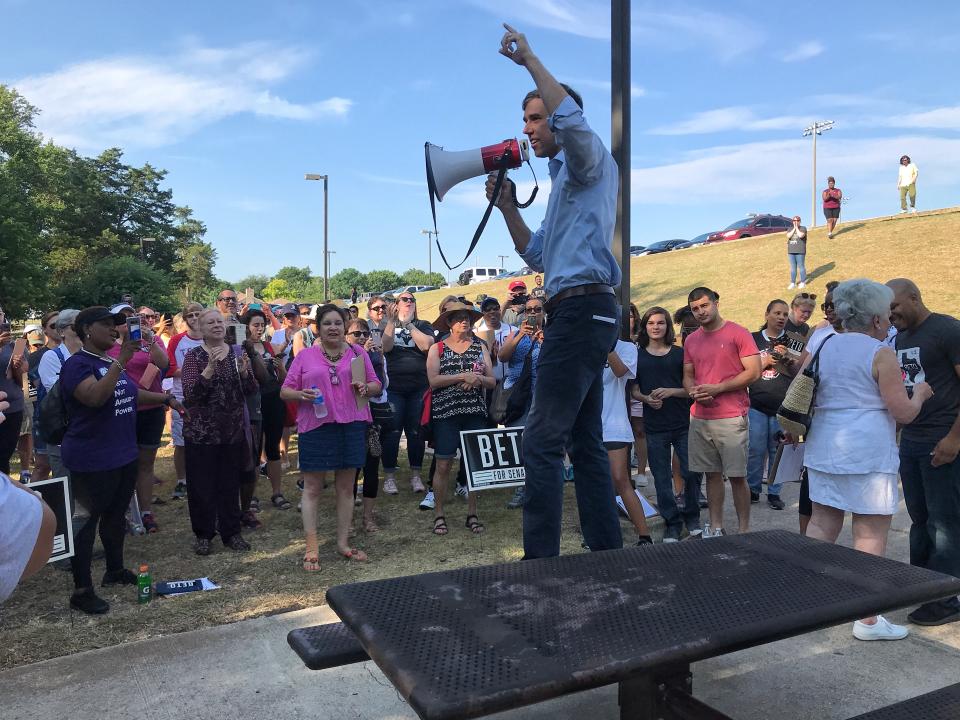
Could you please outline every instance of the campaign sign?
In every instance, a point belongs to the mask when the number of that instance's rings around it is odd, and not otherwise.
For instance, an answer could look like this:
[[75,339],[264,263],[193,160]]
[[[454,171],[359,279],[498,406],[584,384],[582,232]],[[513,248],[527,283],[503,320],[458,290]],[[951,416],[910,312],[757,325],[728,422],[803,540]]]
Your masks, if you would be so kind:
[[45,503],[49,506],[55,515],[57,524],[53,542],[53,549],[48,563],[70,558],[75,554],[74,543],[70,491],[69,482],[67,476],[28,483],[26,487],[41,494]]
[[466,472],[469,491],[521,486],[525,481],[525,472],[522,455],[522,426],[460,432],[461,449],[466,468]]

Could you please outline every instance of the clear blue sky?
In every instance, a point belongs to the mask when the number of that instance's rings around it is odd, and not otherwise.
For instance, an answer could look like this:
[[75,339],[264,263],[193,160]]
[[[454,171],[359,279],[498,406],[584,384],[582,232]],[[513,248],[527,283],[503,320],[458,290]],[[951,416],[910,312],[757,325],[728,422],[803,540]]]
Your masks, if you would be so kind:
[[[14,85],[43,111],[37,125],[46,135],[90,155],[117,144],[131,163],[149,162],[168,171],[176,202],[194,208],[219,254],[217,274],[230,280],[292,264],[322,269],[322,184],[304,181],[304,172],[330,173],[331,270],[426,267],[426,239],[419,231],[431,225],[422,161],[424,140],[461,150],[520,135],[520,99],[532,85],[525,71],[497,54],[502,20],[518,26],[553,73],[582,91],[589,121],[607,142],[610,124],[609,10],[605,2],[554,0],[426,0],[406,2],[270,2],[60,3],[0,0],[5,27],[0,82]],[[843,210],[845,220],[896,212],[898,155],[909,153],[920,168],[919,206],[929,208],[957,204],[960,187],[959,9],[954,3],[850,2],[819,6],[753,1],[716,3],[633,2],[633,244],[714,231],[751,211],[798,214],[810,220],[810,143],[799,132],[813,118],[837,121],[819,144],[819,181],[833,173],[850,200]],[[482,183],[459,185],[437,209],[441,238],[450,258],[461,257],[483,208]],[[495,264],[502,253],[511,269],[520,265],[500,219],[494,216],[475,257],[477,264]],[[525,215],[531,227],[540,222],[547,188]],[[547,177],[545,161],[535,162],[541,182]],[[523,190],[529,178],[525,169],[516,176]],[[443,269],[435,251],[433,269]]]

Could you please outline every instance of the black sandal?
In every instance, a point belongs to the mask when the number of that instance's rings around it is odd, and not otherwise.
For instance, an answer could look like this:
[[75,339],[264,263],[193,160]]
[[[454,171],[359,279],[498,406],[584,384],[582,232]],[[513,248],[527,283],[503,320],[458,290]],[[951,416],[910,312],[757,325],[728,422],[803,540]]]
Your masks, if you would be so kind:
[[438,535],[446,535],[448,531],[444,516],[437,516],[434,521],[433,534]]
[[288,510],[292,508],[292,504],[284,497],[282,493],[278,493],[271,497],[271,501],[274,507],[281,510]]
[[[467,516],[465,526],[474,534],[482,534],[485,529],[484,525],[479,520],[478,516],[472,514]],[[471,523],[471,517],[473,520]]]

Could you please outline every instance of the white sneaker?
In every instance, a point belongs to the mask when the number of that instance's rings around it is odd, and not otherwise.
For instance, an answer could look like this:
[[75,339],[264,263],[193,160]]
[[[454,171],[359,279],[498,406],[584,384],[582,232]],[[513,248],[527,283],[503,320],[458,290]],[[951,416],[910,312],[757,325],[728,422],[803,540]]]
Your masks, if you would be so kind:
[[426,489],[421,479],[418,475],[411,476],[411,488],[413,492],[418,493],[422,493],[426,491]]
[[399,491],[398,490],[395,479],[392,477],[387,477],[384,481],[383,489],[386,494],[393,495],[397,495]]
[[800,282],[797,286],[798,289],[802,289],[806,287],[806,286],[805,282]]
[[791,289],[789,290],[795,289],[796,285],[795,283],[791,282],[788,286],[787,290],[788,289]]
[[905,209],[901,209],[900,212],[900,214],[906,214],[908,211]]
[[430,510],[435,508],[434,494],[432,490],[429,490],[420,502],[418,506],[420,510]]
[[907,627],[893,624],[888,621],[882,616],[877,616],[876,624],[870,625],[863,623],[859,620],[854,623],[853,630],[853,635],[856,639],[864,641],[883,640],[900,640],[908,637],[909,631]]
[[909,210],[910,213],[916,213],[917,211],[918,210],[914,207],[911,207]]
[[463,499],[467,499],[469,494],[467,487],[463,485],[457,485],[455,492],[455,495]]

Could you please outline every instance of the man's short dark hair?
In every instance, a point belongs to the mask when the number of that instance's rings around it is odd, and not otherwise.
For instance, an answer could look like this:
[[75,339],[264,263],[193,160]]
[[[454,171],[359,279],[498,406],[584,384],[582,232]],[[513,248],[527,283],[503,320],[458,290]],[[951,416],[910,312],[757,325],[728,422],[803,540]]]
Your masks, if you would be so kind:
[[826,283],[826,288],[828,292],[832,292],[835,288],[839,286],[840,282],[835,280],[833,280]]
[[713,302],[717,302],[720,298],[719,294],[709,288],[703,286],[699,286],[691,291],[688,296],[688,303],[698,300],[704,297],[708,298]]
[[[580,108],[583,111],[583,103],[582,98],[578,92],[573,89],[568,85],[564,83],[560,83],[561,86]],[[542,99],[539,89],[535,89],[526,94],[522,104],[522,109],[525,110],[527,105],[531,99],[537,98]]]

